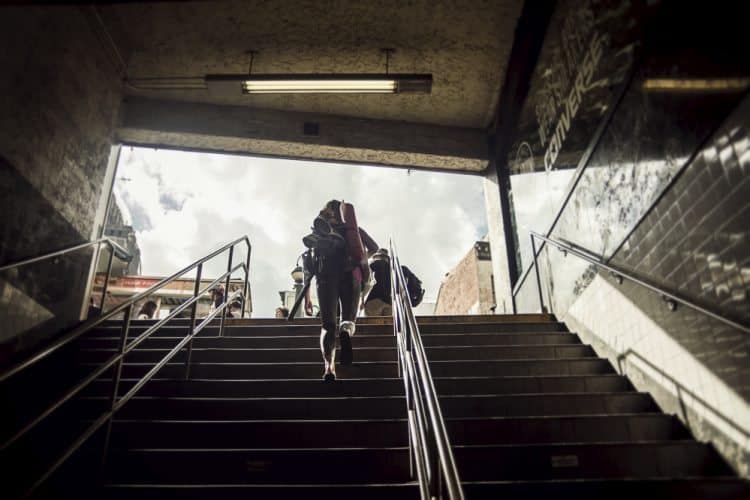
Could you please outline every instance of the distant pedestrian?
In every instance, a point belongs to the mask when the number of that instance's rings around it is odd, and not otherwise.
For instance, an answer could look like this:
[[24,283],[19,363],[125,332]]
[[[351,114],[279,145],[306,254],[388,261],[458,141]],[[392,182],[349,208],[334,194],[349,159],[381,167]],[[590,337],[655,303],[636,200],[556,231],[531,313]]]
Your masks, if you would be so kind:
[[213,309],[217,308],[223,303],[224,299],[224,293],[225,293],[223,285],[219,285],[210,291],[211,295],[213,304]]
[[240,301],[233,301],[229,306],[227,313],[227,317],[234,318],[242,318],[242,310],[241,312],[242,307]]
[[150,301],[145,302],[141,308],[136,319],[143,320],[153,319],[155,315],[157,309],[157,305],[154,301],[148,300]]
[[[374,276],[375,284],[370,291],[367,296],[364,307],[366,316],[392,316],[392,308],[390,258],[387,249],[381,248],[370,258],[370,267]],[[421,288],[421,282],[407,266],[400,266],[406,281],[407,293],[411,301],[411,305],[415,307],[421,303],[425,291]]]
[[275,318],[280,319],[284,319],[288,318],[289,314],[289,312],[288,308],[284,307],[278,307],[275,312]]
[[87,314],[87,319],[88,319],[100,316],[102,312],[100,307],[94,302],[94,298],[90,296],[89,304],[89,308]]

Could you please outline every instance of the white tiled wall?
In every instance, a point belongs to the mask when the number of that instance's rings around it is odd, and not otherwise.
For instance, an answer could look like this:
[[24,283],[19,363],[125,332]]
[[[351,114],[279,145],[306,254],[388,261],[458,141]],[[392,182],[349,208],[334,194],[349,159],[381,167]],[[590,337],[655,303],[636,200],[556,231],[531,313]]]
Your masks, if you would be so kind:
[[[697,358],[681,346],[637,307],[616,286],[597,275],[562,319],[601,355],[609,358],[617,369],[628,375],[638,389],[651,392],[664,411],[678,414],[700,441],[711,441],[741,476],[750,477],[750,406],[733,390],[704,366]],[[693,398],[685,389],[703,400],[705,404]],[[667,373],[668,377],[663,376],[659,371]],[[683,405],[687,412],[680,411]],[[649,363],[660,369],[655,370]]]

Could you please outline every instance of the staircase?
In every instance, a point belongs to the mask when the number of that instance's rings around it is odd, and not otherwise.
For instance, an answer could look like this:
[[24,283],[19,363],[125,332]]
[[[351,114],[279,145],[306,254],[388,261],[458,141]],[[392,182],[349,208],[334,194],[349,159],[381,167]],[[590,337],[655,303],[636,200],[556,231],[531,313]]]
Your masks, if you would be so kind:
[[711,446],[696,442],[675,416],[662,414],[649,394],[636,392],[625,377],[618,375],[608,361],[597,357],[593,349],[549,315],[461,317],[449,324],[419,323],[454,454],[467,498],[563,498],[588,499],[637,498],[638,494],[654,498],[706,499],[711,498],[750,498],[750,484],[737,478]]
[[[398,378],[397,357],[390,319],[360,319],[355,340],[355,365],[338,367],[338,382],[322,383],[322,363],[318,346],[319,325],[314,320],[230,320],[224,337],[218,337],[218,326],[209,326],[196,337],[192,353],[191,379],[184,382],[186,352],[181,352],[116,415],[111,433],[110,450],[102,474],[95,474],[100,458],[96,439],[77,456],[79,466],[62,469],[55,494],[79,499],[85,483],[104,485],[92,493],[98,498],[314,498],[381,499],[419,498],[419,488],[410,473],[409,443],[403,382]],[[563,495],[575,498],[623,498],[641,494],[667,498],[750,498],[748,483],[738,479],[710,446],[695,442],[675,417],[661,414],[649,395],[634,391],[627,379],[616,374],[610,364],[549,315],[425,317],[418,321],[467,498],[538,498]],[[124,393],[185,335],[188,321],[174,320],[127,357],[119,393]],[[120,325],[110,321],[77,342],[66,354],[67,378],[110,357],[117,347]],[[108,376],[98,380],[58,418],[78,423],[106,407],[111,380]],[[37,443],[49,443],[58,434],[48,428]],[[132,322],[132,338],[152,322]]]
[[[403,383],[399,380],[391,326],[383,321],[367,321],[359,326],[356,339],[356,366],[338,368],[341,380],[334,384],[322,382],[323,365],[318,344],[320,325],[307,319],[290,324],[279,320],[237,320],[230,322],[223,337],[217,337],[218,328],[208,328],[197,337],[192,352],[191,381],[183,381],[185,355],[184,351],[119,412],[112,429],[111,448],[104,480],[105,498],[295,498],[417,498],[419,489],[410,479],[408,441]],[[166,328],[131,355],[123,369],[123,392],[184,336],[185,327]],[[81,360],[92,365],[112,355],[117,342],[118,326],[113,324],[86,341]],[[85,406],[101,405],[110,380],[102,380],[94,393],[80,402]]]

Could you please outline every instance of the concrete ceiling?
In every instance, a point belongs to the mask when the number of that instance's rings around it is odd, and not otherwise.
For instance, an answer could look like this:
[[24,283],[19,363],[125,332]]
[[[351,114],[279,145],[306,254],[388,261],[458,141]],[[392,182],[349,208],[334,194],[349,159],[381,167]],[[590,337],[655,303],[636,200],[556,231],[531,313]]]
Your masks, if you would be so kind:
[[[206,75],[210,73],[245,73],[248,69],[248,49],[256,50],[253,73],[384,73],[386,59],[379,49],[389,46],[397,51],[391,56],[390,71],[397,73],[430,73],[434,76],[431,95],[259,95],[225,98],[211,97],[206,90],[140,90],[126,86],[125,95],[148,99],[141,102],[177,101],[264,110],[296,113],[292,116],[328,116],[340,119],[371,120],[378,125],[394,121],[445,128],[450,133],[470,129],[479,134],[490,125],[504,76],[522,0],[434,0],[398,1],[305,0],[237,1],[130,4],[126,3],[99,7],[102,18],[127,65],[128,79]],[[412,167],[433,167],[421,159],[412,162],[399,160],[396,164]],[[455,168],[476,171],[484,167],[476,162]],[[279,143],[289,143],[289,137],[279,137]],[[470,156],[484,158],[485,151]],[[347,140],[335,145],[346,147]],[[128,129],[121,135],[127,140]],[[375,163],[395,164],[386,160]]]

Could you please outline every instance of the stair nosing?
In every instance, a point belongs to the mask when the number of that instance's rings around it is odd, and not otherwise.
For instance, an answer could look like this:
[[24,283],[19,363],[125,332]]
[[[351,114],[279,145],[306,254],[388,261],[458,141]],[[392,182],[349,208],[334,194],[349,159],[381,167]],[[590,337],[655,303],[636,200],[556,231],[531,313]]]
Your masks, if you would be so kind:
[[[391,399],[405,399],[405,394],[399,395],[367,396],[308,396],[296,397],[292,396],[276,397],[265,397],[261,396],[257,397],[229,396],[216,397],[204,396],[135,396],[131,397],[129,401],[137,400],[172,401],[261,401],[313,400],[315,401],[326,400],[358,400]],[[108,400],[111,396],[84,396],[79,399],[83,400]]]
[[[499,348],[516,348],[520,349],[539,348],[569,348],[592,347],[588,344],[579,343],[581,344],[488,344],[466,345],[451,345],[425,346],[425,350],[450,349],[476,349]],[[265,347],[193,347],[191,352],[204,351],[260,351],[264,352],[269,351],[309,351],[320,352],[320,347],[273,347],[269,348]],[[354,346],[354,352],[360,351],[381,350],[396,350],[397,346]],[[77,352],[116,352],[117,348],[103,348],[95,347],[81,349]],[[140,352],[171,352],[170,348],[147,348],[137,348],[129,353]]]
[[147,448],[140,447],[136,448],[111,448],[111,452],[118,453],[148,452],[151,453],[185,453],[190,452],[194,453],[199,452],[211,453],[264,452],[303,452],[305,453],[327,451],[383,451],[387,450],[400,451],[409,450],[409,446],[365,446],[363,447],[315,447],[305,448],[291,447],[269,448],[265,447],[261,448],[242,447],[236,448]]
[[175,420],[160,418],[158,419],[132,418],[120,419],[115,417],[113,423],[163,423],[170,424],[174,423],[183,424],[231,424],[254,423],[267,423],[271,424],[284,423],[303,423],[307,424],[328,423],[363,423],[378,422],[408,423],[408,418],[365,418],[359,419],[353,418],[321,419],[308,419],[304,418],[298,419],[239,419],[217,420],[209,420],[201,419],[189,420],[179,419]]
[[507,448],[525,448],[532,447],[536,448],[551,447],[557,447],[559,448],[572,446],[579,447],[623,446],[645,445],[658,446],[680,446],[685,445],[699,447],[705,447],[709,445],[699,442],[691,438],[680,438],[671,440],[646,440],[624,441],[608,441],[582,442],[578,441],[545,443],[528,443],[488,444],[454,444],[450,446],[454,449],[459,448],[464,449]]
[[[551,379],[560,378],[595,378],[604,377],[611,378],[626,379],[626,376],[615,373],[607,373],[603,374],[590,374],[572,375],[568,374],[552,375],[540,375],[536,376],[530,375],[486,376],[443,376],[433,377],[433,381],[442,380],[479,380],[532,379],[547,378]],[[192,378],[187,381],[181,378],[153,378],[149,382],[178,382],[186,384],[194,382],[225,382],[229,383],[242,382],[304,382],[316,385],[320,385],[320,380],[312,378],[298,378],[280,379],[276,378],[268,379],[257,379],[259,378],[246,379]],[[400,377],[369,377],[368,378],[346,379],[341,379],[342,384],[351,381],[393,381],[404,382]],[[123,378],[120,379],[121,382],[137,382],[141,378]],[[96,380],[111,382],[110,378],[100,378]]]
[[621,395],[645,397],[651,394],[647,392],[633,390],[631,391],[606,391],[586,392],[576,391],[572,392],[568,391],[567,392],[521,393],[498,393],[476,394],[438,394],[438,399],[449,398],[474,398],[517,397],[558,397],[585,396],[598,397],[616,395]]
[[736,476],[729,475],[711,475],[701,476],[687,475],[685,476],[630,476],[622,477],[618,476],[602,477],[567,478],[549,479],[524,479],[502,480],[475,480],[461,481],[462,485],[481,485],[528,484],[546,484],[569,483],[577,483],[622,482],[639,482],[644,481],[657,482],[693,481],[697,480],[727,482],[732,481],[747,482],[747,480]]
[[637,413],[629,412],[608,414],[604,413],[570,414],[548,415],[531,415],[509,416],[495,416],[451,417],[445,417],[445,422],[454,421],[496,421],[519,420],[551,420],[574,419],[597,419],[620,418],[655,418],[659,417],[667,420],[671,420],[675,417],[657,410]]
[[303,484],[295,483],[221,483],[189,484],[181,483],[177,484],[169,483],[109,483],[102,485],[106,488],[177,488],[182,489],[201,488],[246,488],[250,489],[259,488],[332,488],[371,487],[411,487],[418,486],[418,482],[414,481],[408,482],[378,483],[330,483],[332,484],[320,483]]

